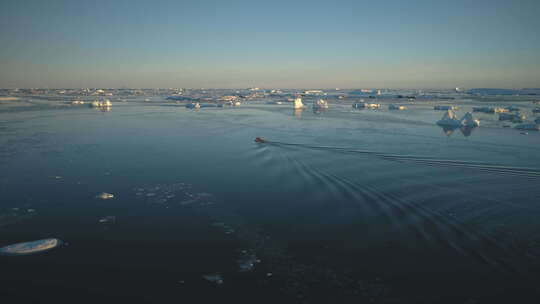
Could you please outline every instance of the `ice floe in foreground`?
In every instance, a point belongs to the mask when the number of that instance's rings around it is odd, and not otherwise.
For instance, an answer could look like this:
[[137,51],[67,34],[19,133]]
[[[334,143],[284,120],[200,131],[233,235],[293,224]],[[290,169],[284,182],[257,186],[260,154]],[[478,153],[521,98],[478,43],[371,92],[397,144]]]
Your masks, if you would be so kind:
[[50,250],[63,244],[61,240],[54,238],[47,238],[49,239],[44,239],[28,242],[18,243],[0,248],[0,255],[27,255],[45,251]]

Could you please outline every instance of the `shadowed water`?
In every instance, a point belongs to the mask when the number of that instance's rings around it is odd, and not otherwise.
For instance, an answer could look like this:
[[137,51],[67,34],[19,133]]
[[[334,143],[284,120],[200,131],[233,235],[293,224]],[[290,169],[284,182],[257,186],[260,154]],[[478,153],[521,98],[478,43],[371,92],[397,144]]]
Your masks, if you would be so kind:
[[[347,303],[491,303],[519,298],[522,303],[535,303],[539,295],[536,285],[540,272],[539,178],[540,174],[539,134],[532,132],[526,136],[511,128],[503,128],[495,116],[479,115],[483,125],[465,137],[458,133],[447,136],[434,123],[442,114],[426,104],[405,111],[355,110],[348,105],[331,105],[325,112],[293,111],[289,105],[268,105],[262,101],[233,108],[190,110],[180,107],[136,103],[114,106],[110,113],[84,108],[45,108],[38,110],[13,110],[0,112],[0,185],[3,197],[0,207],[0,246],[55,236],[68,244],[38,256],[1,257],[3,296],[16,298],[20,302],[36,300],[25,288],[30,282],[38,293],[54,288],[67,298],[83,296],[85,301],[116,299],[144,302],[184,301],[195,298],[202,302],[235,298],[238,302]],[[95,198],[102,192],[115,194],[111,200]],[[252,140],[259,135],[269,142],[257,143]],[[462,100],[463,108],[474,106]]]

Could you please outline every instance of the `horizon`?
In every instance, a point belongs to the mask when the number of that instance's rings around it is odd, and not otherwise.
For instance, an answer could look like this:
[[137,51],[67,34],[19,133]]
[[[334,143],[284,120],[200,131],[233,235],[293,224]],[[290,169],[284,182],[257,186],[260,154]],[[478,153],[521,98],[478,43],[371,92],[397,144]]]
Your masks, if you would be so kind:
[[16,1],[3,1],[0,5],[0,40],[5,45],[0,51],[0,88],[140,88],[177,87],[233,89],[254,87],[275,88],[379,88],[438,89],[459,87],[476,88],[540,88],[540,39],[535,32],[540,26],[540,2],[524,1],[517,6],[507,1],[443,2],[417,1],[406,3],[391,1],[380,3],[372,1],[340,1],[335,4],[309,1],[257,3],[242,0],[223,3],[212,1],[160,1],[151,3],[140,1],[99,1],[90,3],[67,1],[25,1],[24,5]]

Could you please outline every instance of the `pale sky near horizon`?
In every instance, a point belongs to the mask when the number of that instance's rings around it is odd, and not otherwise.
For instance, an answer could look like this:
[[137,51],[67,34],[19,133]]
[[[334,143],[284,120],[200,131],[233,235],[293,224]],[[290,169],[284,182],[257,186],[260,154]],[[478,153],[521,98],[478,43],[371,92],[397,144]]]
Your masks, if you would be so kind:
[[405,88],[498,87],[507,88],[540,87],[540,0],[506,1],[497,0],[453,1],[319,1],[313,0],[231,1],[58,1],[2,0],[0,4],[0,87],[192,87],[241,88],[245,87],[320,88],[400,87]]

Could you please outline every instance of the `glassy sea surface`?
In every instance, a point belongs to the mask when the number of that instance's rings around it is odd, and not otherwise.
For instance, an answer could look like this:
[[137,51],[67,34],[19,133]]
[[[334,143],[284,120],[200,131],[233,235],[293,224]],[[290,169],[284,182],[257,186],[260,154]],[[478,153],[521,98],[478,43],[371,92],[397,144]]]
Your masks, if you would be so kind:
[[[515,130],[512,123],[499,121],[496,114],[474,113],[482,125],[472,130],[444,130],[435,124],[445,112],[432,110],[435,104],[459,105],[458,118],[475,106],[518,106],[529,120],[534,120],[531,98],[495,97],[487,101],[463,98],[446,102],[419,101],[406,103],[408,110],[389,111],[384,100],[380,110],[353,110],[350,101],[330,102],[330,109],[314,113],[309,102],[304,110],[294,112],[290,103],[272,105],[256,100],[237,107],[191,109],[164,102],[116,102],[109,112],[82,106],[37,105],[26,107],[0,106],[0,246],[52,237],[63,240],[65,245],[43,253],[26,256],[0,256],[0,296],[15,303],[37,303],[63,301],[96,303],[126,300],[131,302],[160,303],[401,303],[536,303],[540,302],[540,132]],[[97,197],[102,191],[115,196],[105,200]],[[264,137],[269,143],[254,143],[255,137]]]

